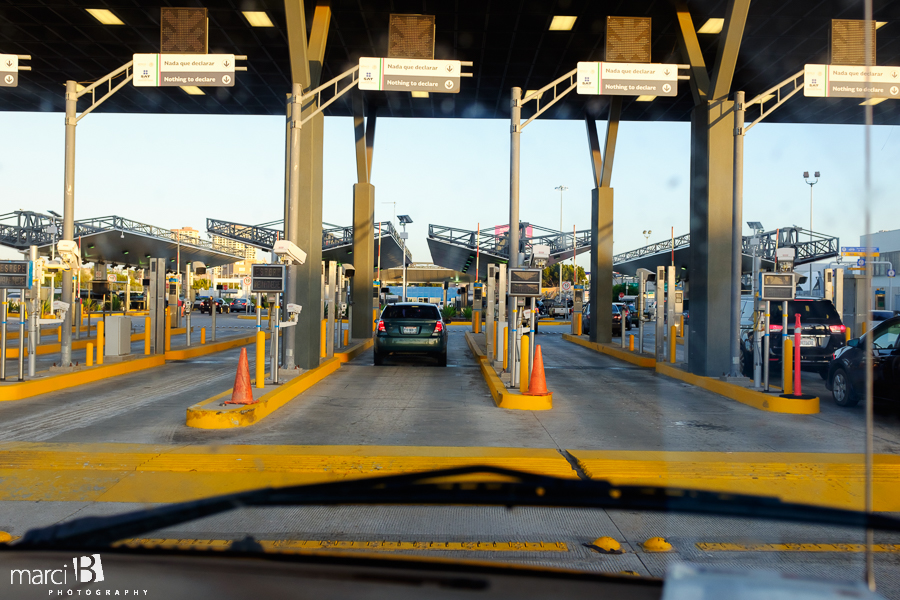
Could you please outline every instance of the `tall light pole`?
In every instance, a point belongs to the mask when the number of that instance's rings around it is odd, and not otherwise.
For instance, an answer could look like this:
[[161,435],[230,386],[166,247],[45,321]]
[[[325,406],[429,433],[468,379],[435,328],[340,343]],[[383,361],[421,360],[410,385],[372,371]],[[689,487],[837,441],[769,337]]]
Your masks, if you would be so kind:
[[406,225],[413,222],[411,218],[407,215],[399,215],[399,221],[403,227],[403,231],[401,237],[403,243],[402,248],[403,280],[402,285],[402,301],[406,303],[407,297],[407,268],[405,252],[405,246],[408,235],[406,231]]
[[652,234],[652,230],[645,230],[644,229],[643,234],[645,238],[645,244],[647,244],[650,236]]
[[[560,245],[562,248],[563,236],[563,226],[562,222],[563,218],[563,192],[568,190],[568,187],[561,185],[553,188],[560,191],[560,225],[559,229],[560,233]],[[563,261],[559,260],[559,289],[558,298],[562,300],[562,285],[563,277],[562,273]],[[574,239],[573,241],[573,248],[574,246]]]
[[[804,172],[803,175],[805,181],[810,187],[810,245],[812,245],[813,217],[813,187],[819,180],[820,172],[814,172],[815,181],[809,181],[809,172]],[[809,289],[810,295],[812,295],[813,287],[813,266],[810,262],[809,271]]]

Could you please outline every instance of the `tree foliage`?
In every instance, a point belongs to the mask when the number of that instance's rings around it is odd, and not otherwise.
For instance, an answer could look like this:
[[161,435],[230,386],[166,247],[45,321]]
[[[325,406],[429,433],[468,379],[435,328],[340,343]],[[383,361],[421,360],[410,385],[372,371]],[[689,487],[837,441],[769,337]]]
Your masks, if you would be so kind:
[[[542,287],[559,287],[559,264],[555,264],[544,268],[542,272]],[[573,282],[573,276],[574,272],[573,265],[564,263],[562,269],[564,281]],[[586,277],[584,269],[585,268],[578,266],[578,283],[582,284],[586,283]]]

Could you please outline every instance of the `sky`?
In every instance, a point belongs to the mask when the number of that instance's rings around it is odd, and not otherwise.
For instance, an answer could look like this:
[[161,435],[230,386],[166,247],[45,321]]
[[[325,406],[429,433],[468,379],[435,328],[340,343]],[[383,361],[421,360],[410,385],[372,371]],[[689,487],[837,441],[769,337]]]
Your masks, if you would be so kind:
[[[101,109],[85,117],[77,126],[75,219],[113,214],[166,228],[193,227],[204,232],[206,217],[255,224],[282,218],[284,187],[284,117],[103,114]],[[391,219],[396,212],[413,218],[408,243],[416,262],[432,262],[426,241],[429,224],[473,229],[509,223],[509,121],[500,120],[400,119],[378,118],[373,163],[376,221]],[[840,125],[785,125],[761,123],[745,136],[744,233],[749,234],[745,221],[759,220],[767,229],[792,225],[810,227],[810,191],[801,174],[820,170],[822,177],[814,189],[814,231],[839,236],[843,245],[857,245],[863,230],[864,127]],[[649,243],[689,232],[689,124],[625,122],[620,127],[612,178],[614,193],[614,252],[619,253],[645,245],[644,229],[652,231]],[[553,188],[564,185],[562,225],[565,231],[589,228],[592,176],[583,121],[534,120],[522,133],[520,219],[549,228],[560,227],[560,193]],[[60,113],[0,112],[0,214],[19,209],[63,211],[64,116]],[[356,177],[351,118],[325,118],[323,221],[339,225],[352,224],[352,186]],[[880,125],[872,130],[873,231],[900,229],[900,205],[893,176],[900,160],[900,133]],[[16,252],[0,248],[0,258],[19,258]],[[602,141],[606,123],[597,124]],[[587,267],[587,256],[577,262]]]

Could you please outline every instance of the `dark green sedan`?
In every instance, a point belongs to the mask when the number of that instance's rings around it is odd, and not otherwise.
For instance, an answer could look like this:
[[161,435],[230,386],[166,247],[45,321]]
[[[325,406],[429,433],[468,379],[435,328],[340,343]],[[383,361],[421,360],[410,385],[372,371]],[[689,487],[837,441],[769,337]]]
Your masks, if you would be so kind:
[[437,306],[428,304],[406,303],[396,303],[386,307],[377,323],[374,347],[374,365],[381,365],[388,354],[423,354],[435,357],[441,367],[447,365],[447,329],[443,322]]

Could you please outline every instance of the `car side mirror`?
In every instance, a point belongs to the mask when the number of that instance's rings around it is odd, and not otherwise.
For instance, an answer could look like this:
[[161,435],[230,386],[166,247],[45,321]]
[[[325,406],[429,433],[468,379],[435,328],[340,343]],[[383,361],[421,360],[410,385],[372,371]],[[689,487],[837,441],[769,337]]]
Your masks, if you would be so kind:
[[859,347],[860,338],[854,338],[847,341],[847,345],[855,348]]

